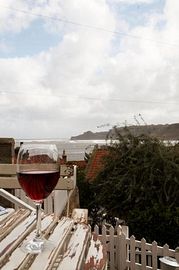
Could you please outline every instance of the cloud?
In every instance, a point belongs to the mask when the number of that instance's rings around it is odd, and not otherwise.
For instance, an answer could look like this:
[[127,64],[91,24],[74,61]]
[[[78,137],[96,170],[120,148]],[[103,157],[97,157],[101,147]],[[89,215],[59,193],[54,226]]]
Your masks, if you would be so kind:
[[28,3],[27,1],[17,0],[16,2],[16,6],[14,6],[14,1],[12,0],[2,0],[0,4],[0,15],[1,21],[0,28],[0,32],[4,32],[8,31],[13,33],[14,32],[18,32],[25,28],[26,26],[27,28],[34,18],[32,17],[34,16],[27,16],[27,14],[23,12],[16,12],[19,10],[29,10]]
[[127,4],[137,4],[140,3],[138,4],[143,3],[148,3],[146,4],[152,3],[155,1],[153,0],[113,0],[111,1],[118,4],[122,3]]
[[[45,15],[40,18],[46,31],[52,32],[60,37],[58,44],[32,56],[24,57],[17,57],[0,59],[0,79],[1,87],[0,110],[1,116],[0,123],[4,128],[1,132],[3,136],[26,137],[68,137],[89,130],[103,123],[134,122],[133,116],[141,113],[147,123],[158,123],[177,122],[177,102],[179,95],[177,91],[179,82],[179,64],[178,43],[176,39],[179,20],[177,15],[179,6],[178,1],[166,1],[165,8],[160,11],[147,12],[147,24],[137,24],[131,27],[130,22],[125,18],[115,12],[110,8],[109,1],[82,0],[48,1],[39,1],[33,2],[17,1],[17,9],[27,10],[31,13],[25,14],[9,9],[3,9],[3,18],[10,20],[8,24],[1,26],[1,33],[9,31],[20,31],[25,28],[29,28],[35,20],[39,20],[39,16],[31,16],[32,13]],[[12,8],[13,0],[3,4]],[[135,2],[131,0],[127,2],[131,5]]]
[[0,50],[1,52],[6,54],[7,53],[11,51],[12,50],[11,46],[7,45],[6,42],[2,41],[0,43]]

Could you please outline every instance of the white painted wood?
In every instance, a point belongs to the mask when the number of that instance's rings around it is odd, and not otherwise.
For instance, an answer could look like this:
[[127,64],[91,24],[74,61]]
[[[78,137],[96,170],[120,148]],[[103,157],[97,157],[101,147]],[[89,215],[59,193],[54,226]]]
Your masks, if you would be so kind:
[[[155,241],[151,244],[147,243],[145,239],[143,239],[140,241],[136,240],[134,236],[128,238],[122,231],[122,227],[117,228],[117,235],[113,235],[113,231],[110,235],[106,234],[109,232],[105,227],[102,227],[102,235],[99,235],[99,230],[97,225],[94,230],[100,239],[105,243],[105,241],[109,241],[110,245],[106,244],[107,253],[110,253],[109,260],[109,268],[111,269],[110,261],[110,257],[114,255],[114,269],[124,270],[127,268],[134,269],[139,270],[137,269],[150,270],[157,269],[157,262],[159,257],[168,256],[173,257],[171,258],[176,258],[177,254],[179,254],[175,250],[169,249],[169,246],[167,244],[162,247],[157,245]],[[110,242],[112,238],[113,237],[114,246],[112,251],[111,248],[112,244]],[[141,256],[141,264],[137,258],[137,257]],[[130,252],[130,257],[128,256]]]
[[84,224],[77,224],[77,227],[70,240],[66,251],[63,255],[57,269],[60,270],[76,270],[83,269],[84,262],[84,258],[90,237],[90,227]]
[[[176,247],[176,249],[175,249],[175,258],[178,265],[178,268],[179,268],[179,247]],[[178,270],[179,270],[179,269]]]
[[78,166],[74,165],[74,172],[72,177],[74,184],[75,188],[76,187],[77,179],[77,167]]
[[110,256],[110,269],[114,269],[114,229],[112,225],[109,230],[110,236],[109,248]]
[[[17,164],[0,164],[0,175],[16,175],[17,169]],[[60,175],[63,177],[68,176],[72,176],[76,173],[74,171],[76,170],[76,166],[63,164],[64,165],[60,165]],[[43,163],[41,166],[43,166],[44,167]],[[46,164],[45,167],[47,166]]]
[[6,219],[13,213],[14,213],[15,209],[13,208],[6,208],[7,211],[8,212],[2,215],[0,215],[0,224],[2,224],[2,222]]
[[17,168],[16,164],[0,164],[0,175],[5,175],[9,174],[10,175],[16,175],[16,166]]
[[54,193],[54,212],[55,216],[60,216],[62,213],[67,203],[67,191],[65,190],[55,190]]
[[[97,240],[92,239],[90,242],[90,228],[84,224],[76,224],[76,230],[71,234],[71,230],[74,220],[66,218],[64,219],[73,222],[69,225],[65,224],[63,228],[61,221],[57,223],[57,220],[53,221],[53,216],[45,217],[42,224],[46,218],[50,218],[49,222],[45,221],[45,225],[48,227],[44,234],[48,236],[50,231],[53,232],[49,239],[55,243],[55,247],[50,252],[39,254],[31,266],[33,270],[36,269],[49,270],[53,269],[68,270],[81,269],[85,270],[92,269],[103,269],[102,264],[97,268],[99,262],[102,257],[100,250],[106,246],[106,250],[110,255],[109,269],[116,269],[125,270],[127,266],[131,269],[141,269],[152,270],[157,269],[157,263],[158,257],[169,256],[175,258],[177,251],[169,249],[168,244],[160,248],[155,241],[152,244],[146,243],[145,238],[138,242],[133,235],[129,240],[124,233],[115,235],[112,229],[107,231],[104,225],[102,232],[103,236],[98,236]],[[24,216],[17,213],[11,213],[4,221],[0,222],[0,235],[3,238],[0,244],[0,269],[17,269],[21,270],[30,269],[29,262],[33,257],[30,255],[22,254],[19,244],[26,238],[24,237],[30,238],[34,233],[33,229],[35,225],[34,220],[29,216],[23,220],[22,216]],[[136,255],[140,255],[142,264],[136,262]],[[127,249],[128,245],[130,250],[130,258],[127,257]],[[86,232],[78,226],[85,226],[89,232]],[[102,246],[98,241],[100,239],[106,244]],[[99,229],[96,225],[95,230],[99,234]],[[151,258],[151,263],[147,261],[147,257]],[[26,214],[29,210],[22,209]],[[99,252],[97,255],[95,247]],[[16,214],[16,218],[14,218],[13,214]],[[57,225],[57,226],[53,231],[53,227]],[[109,240],[109,245],[105,242]],[[65,227],[68,231],[65,232]],[[94,267],[90,268],[92,264]]]
[[76,167],[77,166],[63,164],[61,165],[60,166],[60,174],[62,177],[69,176],[73,176],[74,174],[74,170]]
[[[49,214],[55,212],[55,216],[60,216],[62,213],[66,205],[69,204],[69,200],[71,196],[73,190],[75,189],[76,185],[76,166],[61,165],[60,168],[60,172],[61,172],[59,180],[55,188],[54,195],[50,194],[47,199],[44,200],[44,209],[45,213]],[[16,172],[16,164],[0,164],[0,186],[3,190],[3,188],[9,189],[7,188],[14,188],[15,190],[15,196],[21,200],[25,203],[30,206],[35,207],[34,203],[29,199],[21,188],[17,179]],[[15,209],[17,209],[17,205],[20,205],[22,208],[22,204],[17,204],[17,201],[12,200],[12,199],[9,195],[8,198],[11,202],[15,203]],[[67,195],[67,191],[69,195],[68,197]],[[1,195],[5,196],[3,195],[5,194],[0,194]],[[42,166],[44,166],[43,163]]]
[[[17,176],[0,176],[0,184],[1,188],[5,188],[9,189],[11,188],[18,189],[18,188],[20,189],[21,187],[18,181]],[[67,178],[69,177],[65,178],[60,177],[58,182],[55,188],[55,189],[60,190],[70,190],[75,188],[76,183],[74,181],[75,177]],[[1,171],[0,173],[1,175]]]
[[[90,246],[87,254],[85,263],[84,268],[83,270],[88,270],[95,269],[102,270],[106,268],[107,262],[106,251],[104,248],[104,247],[99,239],[96,234],[93,234],[90,242]],[[111,268],[109,269],[113,269],[115,268]]]
[[[25,192],[21,189],[15,189],[15,197],[19,198],[21,200],[27,204],[28,205],[35,209],[36,208],[35,204],[31,199],[26,196]],[[18,207],[17,204],[15,208],[17,211]]]
[[87,224],[88,222],[88,209],[75,208],[74,210],[73,208],[72,216],[73,220],[77,223],[82,223]]
[[[3,270],[18,269],[24,267],[21,265],[25,264],[28,259],[29,255],[22,251],[21,246],[21,245],[14,250],[9,258],[7,263],[2,267]],[[51,223],[52,223],[53,219],[53,217],[51,216],[46,216],[42,221],[42,231],[46,230]],[[35,237],[35,230],[34,230],[26,237],[25,241],[29,241]],[[23,242],[22,243],[23,245]]]
[[54,211],[53,206],[53,193],[51,194],[45,199],[43,205],[44,209],[44,213],[46,214],[55,212]]
[[146,269],[146,264],[147,266],[146,261],[146,240],[143,238],[141,241],[141,266],[142,264],[141,269],[144,270]]
[[155,241],[153,242],[152,243],[152,266],[153,270],[157,270],[157,242]]
[[0,189],[0,195],[2,196],[13,203],[19,205],[20,207],[27,208],[32,211],[36,210],[32,207],[28,205],[28,204],[16,197],[5,190],[1,188]]
[[94,233],[97,235],[99,235],[99,226],[97,225],[95,225],[94,229]]
[[28,217],[11,231],[1,242],[0,244],[1,249],[0,254],[0,269],[3,264],[4,264],[3,261],[7,260],[9,256],[17,247],[21,242],[29,233],[34,227],[35,225],[34,220],[35,222],[35,216],[36,215],[32,214]]
[[127,239],[128,237],[129,239],[129,227],[125,225],[122,225],[121,228],[122,229],[122,233],[124,233]]
[[74,189],[76,185],[73,178],[72,177],[70,178],[64,178],[60,177],[58,182],[55,188],[56,191],[56,189],[59,190],[70,190]]
[[65,244],[67,244],[70,233],[74,223],[73,220],[65,217],[63,218],[62,218],[55,229],[53,233],[49,238],[50,243],[51,241],[52,246],[51,250],[47,249],[43,252],[37,256],[36,260],[34,262],[30,268],[30,270],[43,269],[51,269],[53,266],[59,254],[63,249]]
[[[31,255],[27,255],[21,251],[19,244],[27,237],[27,240],[32,238],[35,232],[31,230],[35,228],[35,214],[28,216],[24,221],[25,215],[21,218],[19,218],[18,213],[30,213],[30,211],[25,209],[20,209],[9,218],[4,224],[2,223],[2,228],[1,232],[4,233],[4,229],[7,233],[1,238],[5,238],[0,242],[0,268],[5,269],[17,269],[21,270],[28,269],[54,269],[54,265],[58,259],[60,253],[66,250],[66,255],[67,253],[70,259],[75,250],[75,255],[71,263],[73,264],[65,269],[74,269],[70,267],[76,267],[80,266],[80,268],[73,268],[76,269],[80,269],[84,262],[86,251],[90,237],[90,227],[86,225],[78,224],[77,223],[75,232],[72,234],[70,233],[74,223],[74,219],[65,218],[60,221],[49,238],[52,243],[55,244],[51,250],[45,251],[41,254],[37,255],[35,260],[30,267],[29,262],[35,257]],[[52,219],[47,222],[47,218],[44,218],[42,222],[42,229],[44,229],[44,220],[46,228],[51,222],[53,217],[49,217]],[[69,262],[65,261],[61,263],[69,266]],[[49,233],[53,229],[48,229]],[[62,265],[61,269],[65,270]],[[62,259],[66,260],[66,256]],[[16,215],[16,221],[14,218]],[[54,224],[57,222],[56,220]]]
[[169,247],[166,243],[163,247],[163,254],[161,255],[166,256],[169,254]]
[[135,270],[135,238],[136,237],[132,236],[130,238],[130,264],[131,270]]
[[119,262],[120,264],[120,268],[118,269],[124,270],[126,267],[126,238],[124,234],[122,233],[119,238],[119,249],[120,253],[119,254],[120,260],[119,258],[120,262]]
[[110,250],[106,247],[108,246],[109,248],[109,245],[107,245],[107,241],[106,232],[106,228],[103,224],[102,229],[102,242],[104,246],[105,249],[108,250]]
[[24,209],[20,208],[17,212],[12,213],[11,216],[10,216],[6,219],[0,225],[0,241],[6,237],[18,224],[28,216],[29,216],[30,212],[29,210]]

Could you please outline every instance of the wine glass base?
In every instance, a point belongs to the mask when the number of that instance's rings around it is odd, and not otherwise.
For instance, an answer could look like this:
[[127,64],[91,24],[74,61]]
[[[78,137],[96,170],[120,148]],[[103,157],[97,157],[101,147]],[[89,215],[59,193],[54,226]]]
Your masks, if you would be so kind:
[[52,250],[54,246],[52,242],[48,240],[44,239],[40,239],[40,238],[38,239],[33,239],[28,242],[26,242],[21,246],[21,250],[26,253],[34,254],[38,254],[45,251],[46,250]]

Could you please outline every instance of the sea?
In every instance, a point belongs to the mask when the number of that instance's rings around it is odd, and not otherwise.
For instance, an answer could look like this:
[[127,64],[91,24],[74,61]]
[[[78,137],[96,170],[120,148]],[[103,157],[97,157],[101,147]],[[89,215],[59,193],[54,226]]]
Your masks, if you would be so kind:
[[70,161],[74,161],[84,160],[85,154],[85,153],[89,153],[88,154],[93,151],[94,147],[98,145],[99,146],[105,145],[108,143],[104,140],[79,140],[61,139],[16,139],[15,142],[15,147],[21,146],[20,145],[21,142],[26,143],[39,143],[37,142],[44,143],[51,143],[56,145],[59,153],[59,156],[62,156],[64,149],[67,156],[67,160]]
[[[70,161],[75,161],[84,160],[85,154],[85,153],[89,153],[88,154],[92,152],[95,146],[100,146],[105,145],[110,143],[112,141],[102,140],[79,140],[61,139],[16,139],[15,142],[15,147],[20,145],[21,142],[26,143],[32,143],[30,142],[37,143],[39,142],[44,143],[51,143],[56,145],[59,153],[60,158],[62,156],[64,149],[67,156],[67,160]],[[179,143],[179,141],[165,141],[166,144],[170,143],[174,144]]]

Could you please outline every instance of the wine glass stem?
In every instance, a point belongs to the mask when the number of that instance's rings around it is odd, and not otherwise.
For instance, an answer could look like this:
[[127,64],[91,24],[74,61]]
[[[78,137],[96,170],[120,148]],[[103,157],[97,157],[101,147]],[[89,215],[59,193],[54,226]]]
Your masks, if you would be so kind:
[[36,229],[36,234],[35,238],[41,238],[41,203],[36,203],[36,218],[37,222]]

